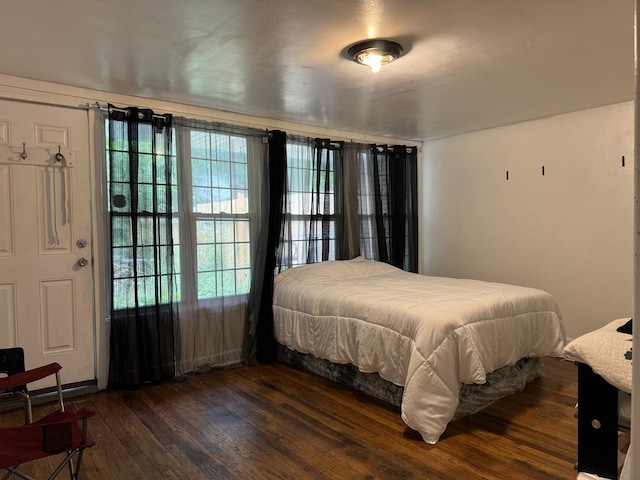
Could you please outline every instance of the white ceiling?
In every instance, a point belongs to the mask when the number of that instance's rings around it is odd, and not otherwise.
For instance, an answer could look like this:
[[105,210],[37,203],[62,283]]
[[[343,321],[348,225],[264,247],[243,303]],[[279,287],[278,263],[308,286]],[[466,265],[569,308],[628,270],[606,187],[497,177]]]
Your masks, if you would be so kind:
[[[0,73],[103,91],[182,103],[329,128],[415,140],[430,139],[634,99],[634,0],[137,0],[5,0],[0,7]],[[389,38],[402,44],[407,54],[375,74],[347,59],[344,50],[353,43],[370,38]]]

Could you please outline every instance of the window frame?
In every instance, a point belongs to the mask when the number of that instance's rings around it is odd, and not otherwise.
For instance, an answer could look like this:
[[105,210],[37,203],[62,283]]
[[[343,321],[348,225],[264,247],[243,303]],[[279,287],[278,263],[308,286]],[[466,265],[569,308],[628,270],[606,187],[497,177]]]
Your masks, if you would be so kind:
[[244,303],[248,297],[249,292],[201,298],[198,295],[198,285],[197,250],[198,246],[197,235],[197,225],[199,219],[225,220],[234,219],[247,220],[249,224],[249,276],[248,280],[250,289],[251,283],[251,275],[254,267],[253,260],[256,244],[254,225],[257,217],[256,200],[257,193],[251,173],[250,163],[259,159],[252,159],[248,147],[246,152],[248,205],[248,212],[243,214],[219,212],[215,213],[195,212],[193,206],[192,164],[193,165],[191,138],[191,131],[199,131],[209,134],[244,137],[248,144],[248,137],[239,133],[232,133],[178,124],[175,128],[174,142],[176,154],[178,161],[178,183],[182,188],[178,195],[178,210],[173,216],[180,218],[180,239],[192,239],[192,244],[185,248],[194,256],[180,255],[180,271],[185,273],[181,279],[181,303],[189,305],[218,305],[222,303]]

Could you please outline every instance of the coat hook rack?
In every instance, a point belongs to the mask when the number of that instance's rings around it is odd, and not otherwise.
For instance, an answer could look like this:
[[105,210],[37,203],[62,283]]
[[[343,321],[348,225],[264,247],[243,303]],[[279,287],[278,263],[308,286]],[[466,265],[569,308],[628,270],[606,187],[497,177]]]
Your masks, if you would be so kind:
[[21,154],[20,152],[19,156],[23,161],[27,159],[28,155],[26,151],[26,144],[24,141],[22,144],[23,148]]

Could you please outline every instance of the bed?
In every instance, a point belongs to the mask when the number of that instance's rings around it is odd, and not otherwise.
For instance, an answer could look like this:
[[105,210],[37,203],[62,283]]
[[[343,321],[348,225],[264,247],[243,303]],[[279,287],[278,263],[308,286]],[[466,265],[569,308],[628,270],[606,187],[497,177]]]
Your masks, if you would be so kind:
[[[288,351],[311,356],[332,365],[354,367],[361,373],[379,376],[382,380],[400,388],[402,420],[428,443],[435,444],[459,409],[462,386],[486,384],[492,373],[521,364],[522,359],[562,355],[565,339],[564,325],[556,302],[549,293],[532,288],[473,280],[426,276],[406,272],[387,264],[358,258],[347,261],[332,261],[292,268],[281,273],[275,278],[273,302],[275,340]],[[528,381],[538,375],[525,368]]]
[[[629,433],[631,412],[632,372],[631,352],[632,348],[631,318],[622,318],[613,321],[596,330],[583,335],[571,341],[564,349],[564,356],[578,364],[578,403],[577,407],[578,429],[578,457],[576,467],[579,473],[578,478],[598,478],[617,479],[621,454],[619,454],[619,432]],[[625,478],[624,469],[619,478]]]

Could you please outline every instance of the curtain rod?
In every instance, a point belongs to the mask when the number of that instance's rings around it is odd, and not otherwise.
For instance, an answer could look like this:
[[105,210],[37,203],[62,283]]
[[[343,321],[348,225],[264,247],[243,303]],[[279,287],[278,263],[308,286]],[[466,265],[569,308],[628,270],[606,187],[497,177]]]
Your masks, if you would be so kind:
[[[181,116],[190,119],[224,123],[235,126],[247,127],[265,131],[280,130],[284,131],[289,135],[298,136],[308,138],[325,138],[328,132],[309,131],[305,131],[287,126],[275,126],[272,124],[251,122],[245,120],[231,119],[218,116],[210,116],[181,111],[176,109],[169,110],[161,108],[157,109],[149,106],[133,105],[128,105],[142,109],[151,109],[155,111],[171,114],[175,116]],[[392,138],[375,135],[378,141],[372,140],[365,140],[366,137],[374,135],[362,134],[362,138],[346,136],[344,133],[352,133],[350,132],[344,132],[342,134],[331,135],[331,141],[341,141],[355,143],[369,144],[386,142],[390,144],[393,139],[394,144],[406,144],[409,146],[414,146],[422,151],[422,142],[413,140]],[[331,130],[336,132],[340,132],[340,130],[328,127],[304,125],[311,128],[315,127],[321,130]],[[106,105],[101,105],[98,100],[91,105],[106,111]],[[254,117],[274,121],[271,123],[288,123],[285,121],[270,119],[266,119],[263,117]],[[227,112],[232,115],[249,116],[246,114]],[[193,106],[196,108],[210,108],[206,107]],[[295,126],[295,121],[290,123]]]
[[36,105],[49,106],[78,110],[82,110],[87,111],[92,107],[88,104],[70,105],[60,104],[52,101],[34,100],[29,100],[16,98],[12,97],[0,96],[0,100],[10,101],[15,102],[22,103],[26,103]]
[[[89,111],[87,110],[96,109],[107,112],[107,104],[113,102],[101,103],[98,99],[91,103],[75,105],[66,105],[53,102],[19,99],[8,97],[0,96],[0,99],[26,103]],[[163,109],[159,109],[160,112],[167,113],[178,116],[188,115],[196,119],[203,119],[207,121],[226,123],[236,126],[244,126],[268,131],[281,128],[269,127],[256,123],[240,121],[234,124],[232,120],[193,114],[189,112],[171,111]],[[331,141],[341,141],[359,144],[375,144],[379,142],[361,139],[356,139],[342,135],[332,135]],[[321,134],[308,132],[287,128],[285,133],[310,138],[318,138]],[[420,141],[406,141],[407,146],[415,146],[420,152],[422,150]],[[138,105],[127,105],[142,109],[150,109],[155,111],[153,107]],[[319,129],[340,131],[339,130],[318,126]],[[389,138],[387,141],[396,140],[402,140]],[[118,107],[114,105],[117,108],[123,109],[128,107]],[[381,139],[386,137],[376,136]],[[363,137],[368,136],[363,133]]]

